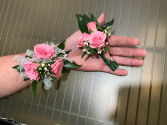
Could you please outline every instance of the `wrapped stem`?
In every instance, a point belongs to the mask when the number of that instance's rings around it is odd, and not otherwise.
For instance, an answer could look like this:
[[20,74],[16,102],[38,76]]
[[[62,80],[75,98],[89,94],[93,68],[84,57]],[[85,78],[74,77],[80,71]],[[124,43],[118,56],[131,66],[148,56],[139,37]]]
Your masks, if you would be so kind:
[[100,56],[103,60],[108,66],[112,71],[115,71],[116,68],[118,68],[118,65],[116,61],[114,61],[110,62],[109,60],[105,58],[104,53],[101,53]]

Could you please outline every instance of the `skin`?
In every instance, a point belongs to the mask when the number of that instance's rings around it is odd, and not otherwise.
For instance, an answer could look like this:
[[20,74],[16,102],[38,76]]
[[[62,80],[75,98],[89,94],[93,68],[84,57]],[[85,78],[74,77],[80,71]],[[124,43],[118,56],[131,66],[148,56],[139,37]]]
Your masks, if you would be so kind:
[[[139,39],[132,37],[116,36],[114,35],[107,38],[109,44],[108,46],[110,50],[110,54],[109,52],[105,52],[105,57],[109,60],[110,60],[112,54],[112,60],[116,60],[120,65],[135,66],[140,66],[143,64],[143,60],[141,59],[127,58],[127,56],[140,57],[145,57],[147,54],[146,50],[142,49],[134,48],[128,48],[123,46],[136,46],[140,43]],[[65,50],[73,50],[68,54],[68,58],[70,58],[76,63],[83,66],[75,70],[88,71],[100,71],[123,76],[128,74],[127,70],[121,69],[119,68],[114,71],[112,71],[98,55],[92,56],[85,55],[83,59],[82,60],[81,56],[83,52],[82,49],[78,48],[77,45],[78,41],[82,34],[79,30],[67,38],[65,45]],[[10,67],[17,65],[17,61],[14,61],[13,59],[15,55],[9,55],[11,56],[6,56],[0,57],[0,65],[1,69],[0,76],[0,98],[7,96],[16,92],[26,87],[31,84],[30,81],[23,81],[23,78],[20,77],[20,73],[19,73],[14,69]],[[104,14],[100,14],[102,15],[98,18],[98,21],[101,27],[105,22],[105,18]],[[20,54],[21,56],[25,56],[25,54]]]
[[[147,51],[143,49],[133,48],[128,48],[123,46],[132,46],[132,47],[136,46],[140,44],[140,40],[138,38],[121,36],[115,35],[113,35],[107,38],[109,44],[108,45],[108,46],[110,50],[110,54],[107,50],[107,52],[105,52],[105,57],[109,60],[110,60],[112,56],[112,61],[116,60],[118,64],[122,65],[133,66],[139,66],[143,65],[143,61],[142,59],[138,59],[123,57],[125,56],[140,57],[144,57],[147,55]],[[77,45],[78,41],[82,34],[80,31],[77,31],[66,40],[65,49],[68,50],[73,50],[68,54],[68,58],[70,58],[75,62],[80,65],[83,65],[77,70],[88,71],[100,71],[123,76],[128,74],[128,72],[126,70],[122,69],[119,68],[114,71],[112,71],[98,55],[94,56],[85,55],[83,59],[82,60],[81,56],[83,53],[82,49],[78,48]],[[105,20],[105,15],[102,13],[100,17],[99,16],[98,21],[101,27],[104,24]]]

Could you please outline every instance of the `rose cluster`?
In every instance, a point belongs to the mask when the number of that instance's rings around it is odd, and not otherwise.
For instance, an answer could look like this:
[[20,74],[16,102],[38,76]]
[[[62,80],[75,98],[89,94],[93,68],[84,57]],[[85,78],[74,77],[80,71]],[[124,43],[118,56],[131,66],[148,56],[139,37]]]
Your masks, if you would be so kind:
[[90,54],[89,49],[87,46],[91,46],[90,47],[97,50],[100,55],[102,51],[102,46],[103,48],[106,44],[106,40],[105,42],[107,36],[106,33],[102,32],[97,30],[96,23],[97,22],[91,22],[87,24],[88,32],[89,30],[90,34],[86,33],[83,33],[79,40],[77,47],[83,47],[83,51],[85,51],[89,54]]
[[[28,77],[29,78],[32,80],[36,80],[36,81],[40,79],[40,76],[44,77],[39,73],[43,73],[45,78],[49,74],[52,76],[58,78],[60,77],[62,70],[64,64],[62,59],[56,59],[58,60],[54,60],[52,61],[56,63],[51,64],[47,63],[41,61],[39,64],[31,60],[31,62],[25,62],[23,65],[25,72],[25,73]],[[37,58],[42,60],[43,59],[53,59],[54,56],[55,58],[55,53],[53,47],[51,45],[47,44],[37,44],[34,48],[35,55],[32,56],[36,57],[37,57]],[[49,73],[53,73],[51,74]],[[40,70],[37,70],[38,69]],[[45,72],[42,72],[43,71]]]
[[26,56],[25,57],[17,55],[13,56],[15,57],[12,59],[18,61],[18,65],[11,67],[15,69],[22,75],[20,76],[24,78],[24,81],[29,80],[31,80],[32,85],[32,89],[35,96],[36,96],[37,83],[41,81],[44,85],[45,90],[47,90],[51,88],[54,81],[60,79],[62,75],[62,73],[68,73],[70,72],[69,69],[76,69],[82,66],[83,65],[78,65],[69,58],[67,58],[67,54],[70,53],[71,50],[65,51],[65,44],[66,40],[65,40],[62,42],[57,46],[52,42],[48,43],[48,42],[42,44],[38,44],[35,46],[34,47],[34,51],[29,50],[29,48],[26,52]]

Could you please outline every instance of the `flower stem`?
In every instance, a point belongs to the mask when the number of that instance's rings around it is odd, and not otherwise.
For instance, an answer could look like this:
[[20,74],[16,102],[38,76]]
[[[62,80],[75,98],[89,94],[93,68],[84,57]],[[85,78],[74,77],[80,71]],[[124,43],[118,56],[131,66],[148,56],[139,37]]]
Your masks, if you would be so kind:
[[115,61],[110,62],[109,60],[105,58],[104,53],[101,53],[100,56],[103,60],[108,66],[112,71],[115,71],[116,68],[118,68],[118,63]]

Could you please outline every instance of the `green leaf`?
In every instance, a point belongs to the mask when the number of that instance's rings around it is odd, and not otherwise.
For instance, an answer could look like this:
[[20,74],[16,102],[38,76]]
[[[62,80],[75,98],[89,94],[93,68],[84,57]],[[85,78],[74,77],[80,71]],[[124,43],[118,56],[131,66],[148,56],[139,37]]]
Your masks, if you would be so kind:
[[101,27],[102,29],[103,30],[107,28],[109,26],[113,25],[114,21],[114,19],[105,24]]
[[103,60],[108,66],[112,71],[116,71],[115,70],[118,66],[119,65],[115,66],[113,65],[113,61],[111,64],[109,60],[105,58],[104,53],[101,53],[100,55]]
[[71,50],[70,50],[66,52],[66,54],[70,53]]
[[53,72],[49,72],[50,74],[55,75],[55,73]]
[[20,74],[20,67],[21,66],[17,65],[11,68],[16,69],[17,69],[17,70]]
[[69,73],[71,71],[69,70],[68,70],[64,67],[63,66],[62,73]]
[[90,13],[91,17],[91,21],[97,22],[96,23],[96,27],[99,27],[99,24],[96,18],[93,14]]
[[108,31],[113,28],[107,28],[104,30]]
[[92,53],[95,54],[97,52],[89,46],[87,46]]
[[94,31],[89,28],[89,30],[90,34],[94,32]]
[[35,96],[36,96],[37,83],[37,81],[33,81],[32,84],[32,89]]
[[76,15],[78,22],[78,26],[81,32],[83,33],[86,32],[84,33],[89,33],[87,27],[85,20],[82,15],[76,14]]
[[98,31],[102,31],[101,27],[97,27],[97,29]]
[[59,48],[63,50],[64,50],[65,46],[65,41],[67,40],[65,40],[59,44],[58,47]]
[[54,64],[56,62],[50,62],[47,64]]
[[17,70],[20,74],[20,67],[18,67]]
[[83,16],[86,20],[87,18],[87,21],[91,22],[91,19],[85,14],[83,14]]
[[110,51],[110,49],[108,47],[104,47],[104,49],[106,49],[109,53]]
[[81,57],[82,58],[88,53],[86,52],[84,52]]
[[66,60],[64,62],[64,67],[67,68],[73,69],[81,67],[83,65],[77,65],[76,63],[72,62],[72,63]]
[[81,15],[83,19],[86,23],[87,24],[91,22],[92,21],[85,16],[83,16]]
[[46,68],[49,70],[53,69],[49,66]]
[[39,74],[41,79],[44,78],[44,73],[42,72],[40,73]]
[[30,79],[31,78],[24,78],[24,81],[26,81]]
[[19,68],[19,65],[17,65],[11,68],[17,69],[18,66]]

